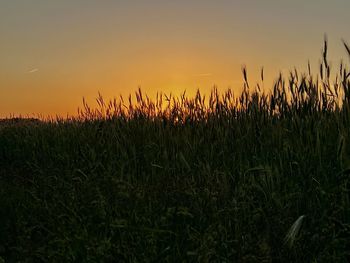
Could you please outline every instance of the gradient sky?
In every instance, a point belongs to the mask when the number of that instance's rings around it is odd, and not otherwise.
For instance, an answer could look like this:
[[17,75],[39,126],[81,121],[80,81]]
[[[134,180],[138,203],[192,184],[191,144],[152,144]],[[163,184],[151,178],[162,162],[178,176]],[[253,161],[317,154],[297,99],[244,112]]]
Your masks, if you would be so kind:
[[105,98],[133,93],[139,86],[152,97],[158,91],[177,93],[186,89],[191,94],[198,88],[207,93],[215,83],[221,91],[229,87],[239,91],[242,85],[241,67],[244,63],[248,68],[248,75],[253,84],[258,79],[260,68],[264,66],[266,79],[265,88],[269,87],[280,71],[287,71],[295,66],[302,71],[306,71],[308,58],[314,68],[318,68],[325,32],[328,36],[331,59],[335,68],[341,58],[348,59],[341,41],[342,37],[350,43],[349,18],[350,0],[263,0],[94,0],[61,0],[57,1],[39,0],[0,0],[0,117],[22,114],[75,114],[83,96],[92,102],[99,90]]

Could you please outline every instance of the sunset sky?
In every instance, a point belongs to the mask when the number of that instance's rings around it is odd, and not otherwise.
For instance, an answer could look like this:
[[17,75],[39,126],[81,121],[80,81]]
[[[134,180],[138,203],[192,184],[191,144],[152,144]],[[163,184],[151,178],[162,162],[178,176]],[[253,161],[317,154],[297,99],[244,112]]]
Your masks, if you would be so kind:
[[215,83],[221,91],[230,87],[238,91],[242,88],[241,65],[246,64],[252,84],[258,80],[260,68],[264,67],[266,79],[265,88],[269,88],[279,72],[295,68],[306,71],[308,58],[316,71],[321,56],[324,34],[328,34],[330,57],[333,67],[337,67],[341,58],[348,63],[348,58],[340,39],[350,42],[349,18],[350,0],[217,0],[88,0],[0,0],[0,116],[36,114],[75,114],[83,97],[92,102],[99,91],[106,98],[133,93],[139,86],[152,97],[158,91],[179,93],[185,89],[191,94],[198,88],[207,93]]

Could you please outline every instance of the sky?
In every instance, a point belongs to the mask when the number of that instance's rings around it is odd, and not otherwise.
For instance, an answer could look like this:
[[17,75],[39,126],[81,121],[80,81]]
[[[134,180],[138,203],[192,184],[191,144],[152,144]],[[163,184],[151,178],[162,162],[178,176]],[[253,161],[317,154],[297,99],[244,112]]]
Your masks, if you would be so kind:
[[328,36],[331,65],[336,68],[342,58],[348,62],[341,39],[350,42],[350,32],[348,28],[350,0],[263,0],[82,0],[0,0],[0,117],[39,115],[75,115],[84,96],[92,105],[99,92],[107,99],[133,93],[139,87],[152,97],[158,92],[179,94],[185,90],[190,96],[198,89],[207,94],[215,84],[221,92],[229,87],[238,92],[242,89],[242,65],[246,65],[251,85],[259,81],[260,69],[264,66],[265,78],[264,86],[267,91],[280,72],[287,72],[295,67],[306,72],[308,59],[313,69],[318,69],[325,33]]

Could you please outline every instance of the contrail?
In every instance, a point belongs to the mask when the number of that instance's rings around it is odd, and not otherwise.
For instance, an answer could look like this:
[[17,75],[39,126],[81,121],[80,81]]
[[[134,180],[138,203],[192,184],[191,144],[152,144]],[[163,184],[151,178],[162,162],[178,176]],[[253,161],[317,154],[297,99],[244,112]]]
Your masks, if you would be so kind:
[[27,72],[30,73],[34,73],[38,71],[40,69],[37,68],[35,68]]
[[210,73],[201,73],[203,74],[199,74],[193,75],[196,77],[208,77],[213,75]]

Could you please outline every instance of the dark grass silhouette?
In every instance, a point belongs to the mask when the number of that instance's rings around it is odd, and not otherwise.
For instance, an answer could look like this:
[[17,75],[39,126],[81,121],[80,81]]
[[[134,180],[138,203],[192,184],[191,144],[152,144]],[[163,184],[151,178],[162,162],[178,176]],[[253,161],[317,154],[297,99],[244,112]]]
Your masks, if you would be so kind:
[[349,260],[350,218],[349,182],[350,166],[350,73],[345,65],[341,65],[334,82],[330,81],[331,72],[327,57],[326,41],[319,77],[292,71],[288,79],[279,77],[270,93],[263,93],[258,86],[254,91],[249,86],[244,67],[244,91],[236,98],[230,89],[221,95],[215,88],[207,99],[199,91],[194,98],[160,95],[153,102],[139,90],[136,94],[136,102],[120,100],[105,102],[101,95],[97,100],[99,106],[95,109],[84,103],[78,117],[30,123],[24,125],[0,124],[0,256],[7,262],[113,262],[327,262],[345,262]]

